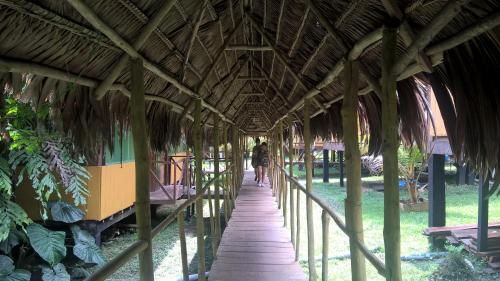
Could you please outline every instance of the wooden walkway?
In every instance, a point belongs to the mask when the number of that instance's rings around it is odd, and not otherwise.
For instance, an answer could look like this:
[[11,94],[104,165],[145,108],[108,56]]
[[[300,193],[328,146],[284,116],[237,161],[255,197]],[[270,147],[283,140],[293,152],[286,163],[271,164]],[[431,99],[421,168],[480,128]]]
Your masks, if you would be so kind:
[[291,243],[289,230],[283,227],[284,220],[282,214],[282,210],[279,210],[268,184],[263,187],[258,187],[254,179],[253,171],[247,171],[245,175],[242,187],[236,200],[236,207],[222,237],[221,243],[217,255],[217,259],[212,266],[209,276],[209,281],[252,281],[256,280],[263,281],[290,281],[307,280],[306,276],[298,263],[294,260],[295,254]]

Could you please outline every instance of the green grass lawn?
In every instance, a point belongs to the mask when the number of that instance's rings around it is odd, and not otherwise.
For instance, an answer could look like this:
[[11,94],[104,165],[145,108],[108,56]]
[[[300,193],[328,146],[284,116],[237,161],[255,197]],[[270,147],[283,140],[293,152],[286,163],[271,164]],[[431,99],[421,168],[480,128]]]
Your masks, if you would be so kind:
[[[383,192],[377,192],[367,188],[366,182],[382,182],[382,177],[363,177],[363,220],[365,243],[369,249],[378,250],[377,254],[383,261],[384,257],[383,224]],[[457,186],[451,183],[454,179],[453,176],[447,176],[448,183],[446,189],[446,225],[453,225],[473,223],[477,223],[477,186]],[[427,227],[428,219],[428,212],[401,212],[401,255],[408,255],[430,252],[428,238],[421,233]],[[346,189],[339,186],[338,173],[331,170],[330,174],[336,176],[330,178],[330,183],[322,183],[322,169],[317,168],[313,181],[313,191],[328,203],[343,217],[344,213],[344,200],[346,196]],[[427,280],[430,274],[438,267],[439,261],[402,262],[403,280]],[[330,256],[337,256],[349,253],[349,245],[347,236],[331,220],[329,242]],[[350,259],[334,260],[329,263],[330,278],[337,280],[351,280],[350,265]],[[307,238],[305,206],[305,197],[301,193],[301,228],[300,257],[304,270],[307,270]],[[317,258],[321,257],[322,236],[321,231],[321,209],[313,203],[314,208],[315,252]],[[490,221],[500,221],[500,198],[492,198],[490,202]],[[367,260],[367,270],[368,280],[386,280],[378,274],[373,266]],[[305,172],[295,169],[295,175],[299,175],[299,181],[305,184]],[[485,276],[483,280],[500,280],[500,276],[496,275],[490,278]],[[406,190],[401,190],[401,199],[407,199]],[[317,273],[321,276],[321,263],[317,262]]]

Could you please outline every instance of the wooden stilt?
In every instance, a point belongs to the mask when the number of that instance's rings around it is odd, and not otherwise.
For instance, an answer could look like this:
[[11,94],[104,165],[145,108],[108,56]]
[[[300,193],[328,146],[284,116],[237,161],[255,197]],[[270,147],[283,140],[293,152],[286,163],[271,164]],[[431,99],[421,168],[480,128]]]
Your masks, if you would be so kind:
[[346,217],[346,226],[349,232],[351,260],[351,268],[352,280],[357,280],[361,281],[366,280],[366,272],[365,259],[354,241],[364,242],[363,235],[362,210],[361,168],[361,162],[358,138],[358,99],[357,95],[359,76],[359,70],[357,61],[348,61],[345,66],[344,72],[345,78],[344,83],[345,91],[341,110],[343,126],[343,138],[345,149],[345,154],[347,178],[347,187],[346,189],[347,197],[345,201]]
[[[312,162],[311,145],[312,143],[310,129],[310,99],[306,99],[304,103],[304,107],[303,111],[304,117],[304,139],[306,179],[306,190],[312,193]],[[307,196],[306,203],[307,226],[308,234],[308,254],[309,276],[309,281],[317,280],[317,276],[315,264],[314,241],[314,231],[313,212],[312,199]]]
[[323,149],[323,181],[324,183],[328,183],[329,181],[329,153],[328,149]]
[[296,187],[295,186],[296,192],[296,228],[295,256],[295,260],[298,261],[300,252],[299,253],[300,247],[300,230],[301,232],[300,225],[300,188]]
[[340,187],[344,187],[344,151],[338,151],[339,167],[339,183]]
[[[293,245],[295,246],[295,219],[294,215],[295,211],[293,185],[291,181],[289,182],[290,188],[290,222],[291,240]],[[289,129],[288,136],[288,140],[289,162],[289,173],[290,177],[293,177],[293,160],[294,156],[293,151],[293,124],[290,124]]]
[[[428,227],[442,226],[446,226],[446,211],[445,173],[444,167],[445,163],[445,155],[431,154],[428,161],[429,181],[428,179],[429,185],[428,202],[429,206],[428,215]],[[444,249],[445,239],[436,237],[429,237],[432,249]]]
[[214,181],[214,185],[215,191],[214,189],[215,197],[214,205],[215,211],[215,235],[214,239],[216,240],[216,248],[218,248],[220,242],[221,236],[220,208],[220,179],[218,178],[220,173],[219,168],[219,116],[216,114],[213,115],[214,120],[213,135],[214,157],[214,177],[217,179]]
[[398,137],[397,101],[396,88],[396,76],[391,70],[395,62],[396,47],[397,41],[397,32],[396,28],[384,28],[382,44],[382,127],[383,145],[384,181],[384,238],[385,252],[386,280],[394,281],[398,281],[402,280],[401,274],[400,251],[400,219],[399,198],[398,175],[399,171],[397,151],[399,146]]
[[154,280],[154,275],[152,253],[151,216],[149,186],[150,181],[149,176],[149,158],[146,127],[144,77],[143,60],[131,58],[130,62],[132,95],[130,101],[131,105],[130,109],[131,115],[134,150],[135,157],[136,185],[136,199],[135,206],[137,225],[138,239],[148,243],[147,248],[139,254],[140,280],[145,281]]
[[[194,152],[196,164],[195,173],[196,195],[200,194],[202,191],[202,157],[203,153],[202,146],[202,139],[201,114],[201,99],[196,99],[195,103],[194,122],[193,129],[194,127]],[[199,280],[204,281],[206,269],[205,260],[204,228],[203,207],[203,200],[201,196],[196,202],[195,208],[196,210],[196,225],[197,239],[198,261],[198,274]]]
[[481,176],[480,178],[478,198],[478,218],[477,241],[477,250],[482,252],[488,250],[488,221],[489,199],[488,195],[489,191],[489,183],[490,177],[488,173],[485,177]]

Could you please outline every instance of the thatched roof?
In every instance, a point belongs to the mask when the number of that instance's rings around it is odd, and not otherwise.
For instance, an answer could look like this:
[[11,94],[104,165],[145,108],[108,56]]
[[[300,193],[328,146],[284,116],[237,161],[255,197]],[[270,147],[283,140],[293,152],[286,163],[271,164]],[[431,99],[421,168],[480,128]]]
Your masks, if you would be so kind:
[[[116,66],[125,55],[142,56],[145,62],[149,130],[153,147],[160,148],[166,143],[178,142],[182,129],[191,125],[183,119],[192,110],[193,98],[203,98],[205,124],[211,124],[214,112],[249,134],[265,132],[286,116],[301,119],[301,106],[305,97],[312,97],[317,119],[313,121],[313,131],[319,135],[340,137],[342,133],[338,102],[343,94],[342,72],[344,59],[359,59],[361,63],[360,110],[364,131],[370,133],[373,153],[380,149],[380,101],[378,97],[381,60],[381,28],[386,24],[400,26],[396,73],[401,81],[398,86],[402,138],[408,142],[425,142],[425,86],[431,84],[451,91],[441,91],[440,106],[447,107],[454,117],[445,119],[456,152],[486,167],[496,166],[500,157],[500,112],[499,87],[494,78],[499,73],[498,60],[500,56],[498,33],[488,32],[476,37],[499,23],[500,2],[495,0],[403,0],[399,1],[379,0],[315,0],[311,1],[295,0],[208,0],[204,1],[116,0],[61,1],[47,0],[0,0],[0,71],[3,81],[15,81],[8,72],[31,72],[36,74],[31,86],[30,97],[43,103],[53,88],[61,98],[57,102],[66,130],[87,145],[103,136],[109,139],[116,120],[126,123],[128,112],[127,96],[130,80],[128,69]],[[142,45],[144,30],[159,11],[168,11]],[[113,72],[119,73],[117,79],[102,100],[102,82]],[[438,70],[431,74],[417,74],[424,70],[430,70],[434,64]]]

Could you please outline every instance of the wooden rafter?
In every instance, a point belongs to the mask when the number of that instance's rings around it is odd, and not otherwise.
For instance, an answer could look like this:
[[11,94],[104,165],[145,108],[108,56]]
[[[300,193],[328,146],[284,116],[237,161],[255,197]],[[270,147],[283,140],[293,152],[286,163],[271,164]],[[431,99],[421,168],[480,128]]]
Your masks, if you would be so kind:
[[[156,30],[158,26],[174,5],[177,0],[170,0],[165,2],[152,19],[148,21],[147,25],[143,28],[133,45],[134,50],[139,50],[146,42],[151,34]],[[114,65],[110,73],[96,89],[95,93],[98,99],[101,99],[105,94],[109,88],[110,85],[118,78],[122,71],[127,65],[128,61],[128,57],[126,53],[120,57],[118,62]]]
[[[381,1],[387,12],[390,16],[398,19],[399,20],[403,20],[404,15],[400,8],[399,9],[398,3],[394,0],[381,0]],[[413,30],[410,26],[407,21],[403,21],[400,27],[400,33],[404,42],[408,48],[415,39],[415,35]],[[418,61],[426,72],[432,72],[432,64],[428,56],[421,52],[419,52],[417,56]]]
[[250,45],[229,45],[226,49],[226,50],[231,51],[231,50],[242,51],[272,51],[273,49],[269,46]]
[[[81,1],[75,0],[68,0],[68,3],[76,10],[90,23],[97,29],[103,33],[132,58],[138,58],[142,59],[145,67],[146,68],[164,80],[172,84],[188,95],[193,98],[201,98],[198,93],[194,91],[167,73],[160,67],[154,63],[146,59],[132,46],[125,40],[114,30],[101,20],[92,9],[89,8],[86,4]],[[201,100],[202,106],[219,115],[225,121],[232,124],[232,122],[213,106]]]
[[304,28],[309,14],[310,10],[309,6],[307,6],[301,21],[300,25],[293,42],[290,48],[288,53],[288,57],[292,57],[296,54],[295,53],[297,50],[300,40],[302,37]]
[[[263,37],[265,42],[273,48],[273,52],[276,58],[285,66],[285,70],[288,69],[288,72],[293,75],[292,76],[306,91],[309,90],[307,87],[298,75],[299,74],[295,73],[286,59],[277,49],[275,44],[273,44],[271,40],[265,32],[253,17],[252,15],[247,14],[247,18],[248,17],[252,23],[252,24],[262,36]],[[313,100],[319,108],[325,111],[327,110],[316,100],[314,98]],[[272,78],[269,78],[269,81],[272,81]],[[280,92],[280,90],[277,91]]]

